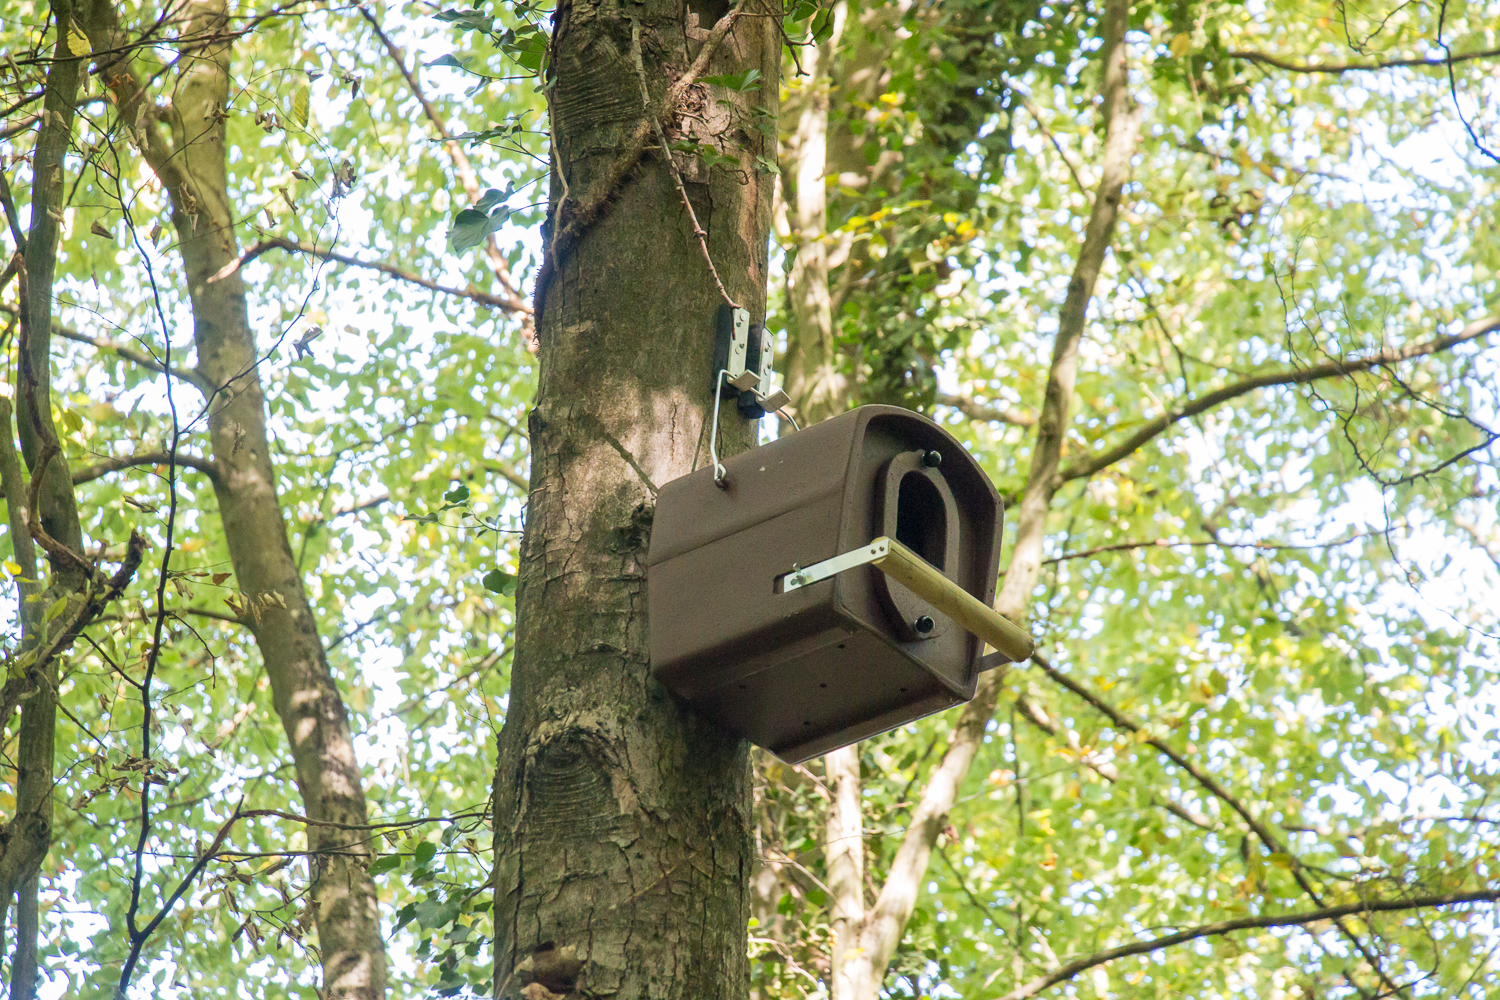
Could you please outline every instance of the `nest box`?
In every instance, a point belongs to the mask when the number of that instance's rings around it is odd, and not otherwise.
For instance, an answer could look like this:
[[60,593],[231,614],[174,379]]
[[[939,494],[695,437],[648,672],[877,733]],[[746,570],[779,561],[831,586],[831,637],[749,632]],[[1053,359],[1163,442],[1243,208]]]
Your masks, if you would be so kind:
[[704,468],[665,485],[659,493],[647,564],[652,664],[656,678],[718,724],[794,763],[966,701],[973,696],[985,640],[1007,660],[1030,655],[1032,637],[992,610],[1004,511],[996,491],[976,461],[944,429],[918,414],[894,406],[864,406],[724,461],[722,469]]

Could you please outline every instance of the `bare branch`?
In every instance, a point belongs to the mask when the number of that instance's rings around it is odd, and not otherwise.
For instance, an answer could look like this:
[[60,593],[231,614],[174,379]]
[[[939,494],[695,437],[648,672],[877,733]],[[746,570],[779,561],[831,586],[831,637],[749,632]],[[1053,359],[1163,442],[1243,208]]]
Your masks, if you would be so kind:
[[[359,13],[369,24],[382,44],[397,66],[427,118],[436,129],[449,156],[470,203],[476,203],[480,196],[480,187],[476,173],[461,145],[451,134],[441,113],[424,94],[412,69],[407,68],[403,51],[392,41],[367,7],[359,6]],[[510,302],[512,311],[530,316],[532,311],[530,306],[519,293],[508,264],[499,248],[493,233],[486,239],[486,254],[497,279],[506,292],[506,299]],[[533,333],[528,337],[533,346],[535,342]]]
[[1239,918],[1200,926],[1149,940],[1104,950],[1069,962],[1003,996],[1000,1000],[1025,1000],[1056,984],[1067,980],[1090,968],[1121,958],[1147,953],[1198,939],[1244,930],[1306,925],[1323,921],[1341,921],[1345,918],[1373,913],[1443,907],[1500,900],[1500,890],[1477,890],[1450,894],[1418,896],[1405,899],[1359,901],[1300,913]]
[[[192,385],[206,395],[213,393],[213,386],[196,371],[173,366],[169,368],[144,351],[121,342],[109,338],[90,335],[62,325],[54,321],[52,328],[53,333],[65,339],[92,346],[105,351],[113,351],[118,357],[160,374],[168,374]],[[0,311],[16,315],[19,307],[6,303],[0,303]]]
[[1070,157],[1046,123],[1040,110],[1021,86],[1008,78],[1004,78],[1003,82],[1020,101],[1024,109],[1028,112],[1060,157],[1079,191],[1086,197],[1091,196]]
[[526,306],[521,302],[519,307],[512,299],[493,295],[475,288],[461,289],[443,285],[406,270],[378,261],[368,261],[310,244],[274,237],[261,240],[245,250],[238,258],[222,268],[208,279],[210,283],[221,281],[237,272],[244,266],[270,250],[279,249],[292,253],[303,253],[329,261],[369,269],[439,293],[469,299],[485,306],[508,312],[521,312]]
[[72,481],[75,486],[96,480],[110,473],[133,467],[163,465],[173,462],[177,465],[200,472],[216,483],[220,477],[218,467],[211,459],[179,452],[174,456],[161,451],[106,459],[93,465],[73,471]]
[[1459,333],[1400,348],[1391,348],[1345,361],[1335,360],[1305,368],[1279,371],[1253,376],[1198,397],[1148,422],[1123,442],[1099,454],[1073,463],[1059,471],[1054,483],[1054,489],[1071,480],[1092,475],[1128,456],[1177,423],[1258,389],[1284,385],[1304,384],[1326,378],[1346,375],[1447,351],[1500,329],[1500,317],[1491,316],[1469,323]]
[[943,393],[939,393],[935,401],[940,405],[955,409],[971,419],[990,422],[998,422],[1020,427],[1030,427],[1036,423],[1035,415],[1012,409],[983,404],[968,397]]
[[[1322,896],[1313,885],[1303,867],[1284,841],[1251,814],[1248,808],[1219,783],[1163,740],[1151,736],[1142,725],[1129,718],[1082,685],[1054,667],[1042,656],[1033,653],[1032,659],[1050,678],[1085,701],[1110,719],[1116,726],[1139,735],[1145,743],[1157,750],[1190,775],[1204,788],[1235,811],[1266,848],[1274,853],[1284,854],[1292,860],[1291,876],[1307,896],[1320,906],[1324,905]],[[1377,958],[1341,917],[1334,917],[1340,931],[1361,954],[1390,990],[1397,990]]]
[[1180,540],[1158,539],[1143,541],[1132,541],[1099,546],[1048,558],[1043,564],[1052,564],[1090,557],[1098,554],[1147,548],[1214,547],[1229,549],[1252,549],[1262,551],[1294,551],[1331,548],[1348,544],[1370,536],[1382,534],[1388,529],[1358,532],[1346,537],[1326,542],[1302,544],[1292,544],[1261,542],[1235,543],[1215,539],[1201,540]]
[[1397,58],[1364,63],[1298,63],[1284,57],[1251,50],[1229,50],[1226,55],[1236,59],[1271,66],[1292,72],[1315,74],[1338,74],[1360,71],[1373,71],[1391,68],[1408,67],[1444,67],[1450,64],[1500,56],[1500,48],[1454,55],[1450,58],[1444,57],[1429,58],[1421,57]]
[[1192,810],[1170,799],[1152,796],[1152,802],[1175,815],[1186,822],[1209,832],[1213,832],[1219,829],[1218,825],[1205,815]]

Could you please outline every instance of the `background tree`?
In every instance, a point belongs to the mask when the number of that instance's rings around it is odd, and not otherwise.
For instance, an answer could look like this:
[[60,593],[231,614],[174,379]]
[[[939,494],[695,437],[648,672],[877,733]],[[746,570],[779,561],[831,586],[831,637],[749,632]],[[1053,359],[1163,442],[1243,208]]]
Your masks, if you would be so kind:
[[[1059,466],[1060,454],[1070,436],[1079,438],[1077,447],[1088,448],[1087,438],[1104,436],[1067,433],[1077,352],[1085,327],[1083,314],[1110,240],[1111,221],[1125,179],[1124,158],[1130,155],[1130,129],[1119,129],[1120,117],[1114,110],[1125,93],[1106,87],[1093,118],[1099,139],[1099,186],[1091,201],[1080,177],[1077,154],[1069,150],[1076,126],[1061,132],[1055,119],[1049,124],[1046,112],[1032,96],[1043,91],[1042,84],[1057,80],[1054,67],[1069,66],[1063,78],[1071,88],[1079,64],[1079,55],[1066,58],[1063,53],[1078,43],[1078,25],[1069,16],[1031,21],[1026,12],[991,5],[979,10],[951,4],[929,18],[907,16],[908,38],[919,39],[927,55],[949,57],[930,77],[945,77],[955,84],[941,97],[891,128],[889,108],[900,108],[917,92],[901,75],[904,67],[895,57],[902,41],[893,41],[888,33],[872,45],[868,38],[850,38],[839,57],[830,59],[826,45],[818,50],[819,66],[830,66],[831,81],[808,81],[804,94],[818,93],[821,87],[839,92],[840,80],[863,89],[864,100],[849,100],[846,112],[808,129],[805,111],[801,126],[790,136],[789,150],[797,159],[784,165],[784,175],[799,181],[789,198],[787,218],[802,222],[786,234],[795,241],[796,262],[789,270],[787,315],[796,321],[788,330],[793,358],[801,352],[829,360],[819,385],[845,385],[845,399],[886,399],[893,388],[906,393],[904,400],[925,398],[957,411],[966,418],[993,421],[996,425],[1036,430],[1010,431],[1008,437],[1036,435],[1030,458],[1031,470],[1025,481],[1015,481],[1019,503],[1011,517],[1018,524],[1014,554],[1001,592],[1000,608],[1016,618],[1035,612],[1045,628],[1060,604],[1067,605],[1066,586],[1053,586],[1045,604],[1032,602],[1045,557],[1048,530],[1063,530],[1066,540],[1054,543],[1058,554],[1044,561],[1055,565],[1068,559],[1067,549],[1079,548],[1083,557],[1158,548],[1161,542],[1127,540],[1090,546],[1072,542],[1080,532],[1078,510],[1089,510],[1088,519],[1107,523],[1099,541],[1108,542],[1122,533],[1111,523],[1122,520],[1092,489],[1079,499],[1089,504],[1056,503],[1057,491],[1072,480],[1104,474],[1130,484],[1128,510],[1138,513],[1141,509],[1141,481],[1160,482],[1165,471],[1159,463],[1139,472],[1117,466],[1184,418],[1211,410],[1246,394],[1277,385],[1314,384],[1339,377],[1355,382],[1354,391],[1369,393],[1369,387],[1359,387],[1353,373],[1460,347],[1494,329],[1493,320],[1479,320],[1448,336],[1393,350],[1372,349],[1367,356],[1298,367],[1297,316],[1287,316],[1286,335],[1280,338],[1290,353],[1290,365],[1234,380],[1128,435],[1119,446],[1104,449],[1103,454]],[[977,863],[986,853],[986,846],[1009,839],[1015,844],[1008,855],[1020,861],[1026,843],[1028,793],[1039,790],[1024,778],[1018,720],[1030,722],[1076,763],[1081,781],[1062,784],[1067,815],[1098,815],[1067,800],[1080,798],[1087,782],[1122,782],[1118,745],[1102,749],[1080,743],[1080,735],[1039,704],[1043,699],[1034,685],[1023,683],[1019,691],[998,671],[982,681],[980,696],[964,710],[947,740],[947,753],[928,776],[911,767],[944,743],[936,733],[916,759],[911,753],[885,753],[877,746],[862,748],[866,769],[875,766],[881,787],[899,789],[893,810],[903,835],[888,849],[882,843],[881,809],[871,810],[874,787],[861,792],[860,753],[851,749],[828,755],[816,798],[802,797],[811,804],[790,809],[793,815],[789,828],[785,800],[775,801],[764,821],[769,829],[797,839],[796,829],[808,830],[796,817],[827,813],[822,846],[826,884],[812,888],[796,876],[779,882],[766,879],[759,887],[775,895],[782,891],[816,899],[828,896],[831,943],[825,975],[834,996],[874,996],[896,947],[896,938],[909,919],[925,923],[934,915],[915,905],[919,885],[931,878],[929,885],[954,884],[953,893],[962,901],[956,905],[938,902],[940,920],[979,906],[982,913],[980,939],[973,944],[981,957],[970,962],[983,966],[983,956],[993,954],[994,971],[975,987],[981,990],[1006,973],[1015,977],[1016,995],[1029,995],[1110,959],[1152,951],[1166,945],[1128,946],[1119,952],[1097,952],[1094,961],[1087,953],[1073,963],[1059,963],[1055,931],[1062,920],[1086,915],[1099,901],[1093,899],[1081,914],[1077,906],[1061,905],[1067,916],[1060,917],[1051,897],[1062,885],[1035,885],[1035,865],[1021,865],[1009,883],[996,888],[991,895],[975,892],[962,868]],[[953,279],[951,264],[955,261],[945,253],[943,239],[928,236],[927,253],[896,255],[886,248],[901,238],[923,238],[922,227],[894,227],[882,223],[897,214],[915,210],[933,218],[931,191],[947,191],[955,208],[941,217],[946,225],[970,237],[969,247],[984,239],[986,230],[998,246],[1018,246],[1017,253],[992,253],[987,261],[980,257],[978,270],[1012,270],[1013,281],[1038,274],[1033,262],[1034,239],[1026,220],[1014,228],[1004,221],[1011,201],[1007,190],[1028,191],[1027,180],[1008,177],[996,182],[997,164],[1012,163],[1023,178],[1038,168],[1006,156],[1019,129],[1014,117],[1024,110],[1035,127],[1031,152],[1054,154],[1066,172],[1058,171],[1057,182],[1077,188],[1073,206],[1091,207],[1070,282],[1043,286],[1039,297],[1026,288],[1025,281],[1010,286],[1015,290],[1005,295],[996,290],[1008,284],[1005,279],[990,282],[991,295],[1012,308],[1040,299],[1025,314],[1044,314],[1048,295],[1061,306],[1054,342],[1052,362],[1045,380],[1037,379],[1023,363],[1009,380],[978,367],[988,385],[961,393],[935,391],[942,368],[954,375],[953,366],[933,363],[954,329],[985,327],[970,317],[983,314],[984,302],[963,295],[967,282]],[[1200,123],[1179,126],[1171,117],[1156,126],[1155,135],[1180,144],[1189,157],[1159,152],[1141,162],[1170,176],[1174,171],[1193,176],[1193,154],[1205,154],[1211,168],[1204,185],[1217,188],[1209,202],[1228,213],[1219,230],[1226,234],[1230,258],[1237,258],[1242,250],[1237,244],[1251,242],[1267,194],[1261,186],[1230,195],[1237,179],[1249,171],[1283,183],[1295,169],[1275,149],[1275,139],[1261,140],[1245,111],[1269,111],[1275,117],[1275,102],[1268,109],[1256,102],[1257,89],[1233,75],[1236,60],[1264,64],[1264,53],[1237,51],[1226,40],[1243,30],[1233,19],[1200,16],[1196,23],[1177,10],[1159,18],[1149,9],[1136,8],[1132,24],[1140,24],[1144,32],[1135,36],[1137,52],[1145,52],[1155,107],[1169,112],[1172,102],[1172,85],[1184,80],[1193,90],[1192,117]],[[1130,328],[1114,325],[1099,336],[1108,346],[1101,352],[1100,363],[1126,358],[1129,369],[1148,356],[1143,347],[1165,363],[1159,374],[1144,364],[1140,378],[1147,384],[1173,385],[1173,374],[1180,375],[1180,391],[1192,391],[1195,376],[1186,365],[1198,356],[1191,347],[1182,348],[1175,329],[1164,319],[1158,296],[1173,291],[1147,278],[1162,252],[1152,253],[1153,234],[1133,234],[1126,226],[1127,251],[1115,250],[1115,261],[1124,260],[1118,280],[1130,283],[1114,296],[1126,316],[1137,310],[1156,327],[1157,345],[1134,343]],[[995,726],[990,720],[1001,690],[1014,699],[1007,744],[996,746],[1010,754],[988,754],[994,762],[989,781],[1014,786],[1017,825],[1011,837],[965,837],[950,823],[951,811],[959,805],[964,776],[970,769],[970,755],[983,752],[982,744],[994,741]],[[1293,870],[1289,880],[1311,903],[1322,904],[1331,884],[1311,878],[1286,845],[1292,839],[1254,818],[1254,804],[1246,808],[1223,786],[1214,782],[1170,746],[1163,747],[1174,763],[1184,767],[1190,779],[1199,781],[1199,788],[1189,786],[1173,797],[1150,793],[1145,801],[1167,812],[1167,829],[1185,819],[1218,833],[1222,828],[1206,821],[1203,814],[1182,809],[1178,802],[1207,795],[1219,796],[1218,806],[1238,810],[1247,836],[1260,842],[1282,868]],[[1154,223],[1170,253],[1181,254],[1186,246],[1220,241],[1204,240],[1202,229],[1174,204],[1181,187],[1144,179],[1134,193],[1136,219],[1158,220]],[[894,971],[908,968],[911,992],[922,992],[921,982],[935,973],[953,988],[953,969],[963,967],[953,956],[961,951],[946,930],[967,925],[962,919],[934,929],[935,944],[913,949],[922,943],[908,939],[909,958],[896,957]],[[1076,632],[1070,647],[1059,642],[1058,654],[1103,662],[1107,671],[1104,683],[1113,688],[1122,678],[1136,679],[1139,654],[1123,658],[1111,651],[1122,623],[1116,618],[1116,630],[1097,631],[1097,625]],[[1373,987],[1394,987],[1383,968],[1382,950],[1400,948],[1390,943],[1386,926],[1369,931],[1338,919],[1333,925],[1344,938],[1335,948],[1365,960],[1363,970]],[[817,300],[821,294],[814,286],[837,290],[833,294],[847,323],[841,337],[843,350],[823,346],[831,341],[827,328],[811,310],[799,310],[798,301]],[[822,967],[816,935],[801,937],[802,948],[771,938],[766,959]],[[1233,705],[1244,712],[1244,692],[1225,692],[1205,684],[1200,697],[1204,705],[1184,713],[1168,700],[1166,712],[1176,728],[1196,711]],[[1051,668],[1042,656],[1037,661],[1045,675],[1083,695],[1101,712],[1100,723],[1135,731],[1135,723]],[[1219,135],[1227,139],[1228,156],[1205,146],[1205,134],[1220,132],[1207,105],[1226,100],[1230,108],[1227,116],[1244,124]],[[807,145],[806,134],[848,136],[846,148],[862,149],[862,163],[853,159],[824,163],[825,149],[838,148],[835,142]],[[1072,849],[1078,857],[1116,856],[1110,845],[1119,832],[1104,826],[1097,830],[1103,841],[1080,848],[1075,824]],[[1190,330],[1203,330],[1203,321],[1190,318],[1196,316],[1213,316],[1203,300],[1176,305],[1170,314],[1180,321],[1187,317]],[[1166,922],[1180,926],[1184,920],[1180,911],[1173,920],[1138,918],[1137,924],[1128,910],[1110,910],[1112,921],[1098,926],[1149,926]],[[1207,450],[1219,452],[1217,470],[1237,464],[1235,452],[1240,445],[1233,437],[1227,445],[1205,431]],[[1190,468],[1188,482],[1174,484],[1175,496],[1218,491],[1226,499],[1220,483],[1206,483]],[[929,851],[947,841],[950,851],[962,854],[958,867],[950,861],[947,872],[928,869]],[[1237,665],[1238,654],[1232,648],[1211,648],[1206,658],[1213,662],[1216,677],[1232,675],[1225,662]],[[838,247],[837,255],[848,254],[850,262],[807,284],[809,273],[817,273],[827,258],[827,243]],[[1494,440],[1484,426],[1465,426],[1471,415],[1448,411],[1449,416],[1459,420],[1460,433],[1476,428],[1481,433],[1465,443],[1482,450]],[[1009,912],[1014,923],[1009,930],[1010,968],[992,941],[984,938],[1004,930],[1000,915]],[[1250,725],[1277,717],[1284,709],[1273,707],[1280,701],[1278,691],[1265,691],[1269,704],[1259,711],[1245,711]],[[837,169],[839,208],[818,206],[810,210],[806,202],[820,199]],[[1113,46],[1106,26],[1112,22],[1107,11],[1101,19],[1102,46],[1098,60],[1107,64],[1109,56],[1125,54]],[[1139,850],[1139,837],[1156,824],[1143,824],[1117,863],[1117,873],[1135,866],[1130,862],[1133,850]],[[1045,386],[1038,415],[1009,403]],[[1257,251],[1271,261],[1278,246],[1285,246],[1278,226],[1265,233],[1265,249]],[[813,385],[802,390],[801,403],[808,413],[826,405]],[[1212,516],[1205,525],[1209,538],[1183,548],[1225,545]],[[1024,976],[1028,951],[1045,969],[1049,964],[1054,970],[1050,975]],[[1043,844],[1041,871],[1056,871],[1058,852]],[[1242,285],[1212,304],[1226,304],[1225,299],[1243,307],[1246,290]],[[945,167],[957,177],[946,186],[931,185],[930,177]],[[875,812],[873,858],[864,856],[871,849],[863,814]],[[1336,183],[1308,193],[1339,204]],[[881,9],[890,17],[900,16],[900,8],[878,8],[862,16],[866,22],[878,23]],[[881,281],[894,274],[906,278],[904,296],[892,294],[893,286]],[[1158,992],[1162,984],[1144,973],[1132,977],[1132,982]],[[1358,71],[1359,65],[1324,65],[1314,70],[1335,74]],[[1045,938],[1034,944],[1026,940],[1029,926],[1047,927]],[[1257,585],[1264,587],[1273,572],[1264,560],[1257,569]],[[1271,283],[1295,281],[1295,267],[1280,279],[1263,271],[1258,277]],[[1292,182],[1283,187],[1280,196],[1294,205],[1300,193]],[[795,989],[796,978],[770,974],[766,981]],[[1276,551],[1301,553],[1320,545],[1271,546]],[[1067,867],[1065,881],[1075,886],[1082,880],[1079,867]],[[1033,835],[1049,838],[1056,834],[1044,818]],[[1403,20],[1407,38],[1420,37],[1423,27]],[[980,402],[975,396],[994,398],[997,383],[1009,386],[997,402]],[[1243,315],[1235,315],[1232,328],[1236,336],[1246,335]],[[1443,67],[1444,59],[1408,60],[1406,64]],[[1389,21],[1359,29],[1377,35],[1393,26]],[[975,38],[998,42],[982,50],[984,55],[976,60]],[[1091,418],[1090,426],[1106,429],[1118,418]],[[848,221],[841,229],[823,221],[842,212]],[[1336,298],[1338,281],[1324,284],[1319,294]],[[1266,143],[1252,154],[1232,152],[1243,144]],[[1273,530],[1274,519],[1255,518],[1257,531]],[[996,317],[991,326],[1018,332],[1013,322]],[[1385,485],[1406,486],[1426,477],[1421,473]],[[1170,224],[1182,219],[1192,236],[1179,236]],[[852,249],[862,244],[876,249],[860,261]],[[881,310],[897,321],[873,324],[868,321]],[[1394,61],[1371,58],[1363,65],[1379,70]],[[1430,465],[1447,468],[1452,456],[1434,455]],[[1189,576],[1204,577],[1199,560],[1191,558]],[[1113,904],[1134,898],[1128,893],[1111,892],[1108,897]],[[938,166],[923,158],[922,152],[936,146]],[[1371,586],[1379,587],[1380,571],[1377,567],[1365,578]],[[1472,489],[1468,500],[1484,500],[1488,488]],[[867,306],[860,286],[868,284],[876,289]],[[1268,27],[1261,16],[1249,25],[1249,33]],[[1046,766],[1047,743],[1034,770],[1052,770]],[[870,862],[876,863],[884,882],[866,873]],[[1352,434],[1347,440],[1357,456],[1363,444]],[[1058,803],[1048,801],[1047,808],[1032,810],[1046,818]],[[806,197],[806,179],[817,185],[813,200]],[[1187,872],[1202,870],[1196,858],[1185,864]],[[907,345],[918,345],[918,360],[913,364]],[[1087,723],[1081,724],[1086,738],[1099,738]],[[909,279],[926,266],[928,281]],[[1263,683],[1267,673],[1241,674],[1242,679],[1257,678]],[[1076,512],[1059,519],[1057,507],[1072,508]],[[1340,970],[1347,983],[1358,978],[1345,967]],[[1116,600],[1132,593],[1132,588],[1115,589]],[[1268,168],[1265,159],[1256,159],[1267,153],[1280,172]],[[861,201],[860,194],[871,192],[880,202]],[[996,829],[972,820],[968,829]],[[1330,473],[1324,483],[1343,481],[1337,473]],[[1118,401],[1119,390],[1106,394],[1104,400]],[[784,922],[776,928],[783,939],[789,931]],[[1096,989],[1109,979],[1096,972]],[[1122,7],[1113,15],[1119,25],[1125,16]],[[1327,405],[1327,396],[1320,392],[1315,405]],[[1486,471],[1476,471],[1477,481],[1488,482]],[[1150,398],[1161,408],[1168,407],[1155,393]],[[1473,788],[1482,801],[1483,779]],[[964,122],[979,126],[964,136]],[[806,253],[808,243],[821,244],[813,254]],[[1164,267],[1157,263],[1152,277],[1160,278]],[[859,22],[835,20],[835,36],[843,24]],[[1406,878],[1421,881],[1415,871],[1407,870]],[[1147,497],[1161,489],[1160,484],[1145,490]],[[993,334],[981,336],[993,350]],[[1068,92],[1052,85],[1050,96]],[[1148,691],[1156,688],[1161,679],[1145,684]],[[911,372],[892,381],[891,372]],[[1113,567],[1106,579],[1121,579]],[[1161,566],[1146,565],[1153,573],[1162,573]],[[1356,421],[1341,420],[1347,432]],[[1162,40],[1143,50],[1141,42]],[[1288,132],[1298,132],[1295,122],[1288,122]],[[1090,589],[1078,591],[1078,598],[1090,596]],[[1336,590],[1344,581],[1327,580]],[[1191,635],[1196,639],[1200,631],[1195,622]],[[903,176],[901,166],[917,168]],[[913,790],[927,783],[919,798]],[[918,26],[928,27],[929,34],[919,34]],[[1102,402],[1098,394],[1093,397],[1096,409]],[[780,770],[773,765],[770,772],[774,779]],[[1040,194],[1040,204],[1047,205],[1046,194]],[[1276,494],[1260,486],[1261,495]],[[1156,900],[1141,900],[1148,909]],[[1150,853],[1157,854],[1160,846],[1153,844]],[[1344,650],[1358,647],[1355,639]],[[967,154],[955,159],[955,149]],[[1455,451],[1467,457],[1467,447]],[[1124,630],[1139,635],[1139,627]],[[902,144],[899,157],[892,148]],[[1193,840],[1190,851],[1202,846]],[[1072,15],[1090,16],[1075,9]],[[1431,89],[1431,99],[1442,93]],[[1410,386],[1396,388],[1399,395]],[[1057,576],[1066,579],[1061,566]],[[1244,859],[1254,867],[1250,854]]]

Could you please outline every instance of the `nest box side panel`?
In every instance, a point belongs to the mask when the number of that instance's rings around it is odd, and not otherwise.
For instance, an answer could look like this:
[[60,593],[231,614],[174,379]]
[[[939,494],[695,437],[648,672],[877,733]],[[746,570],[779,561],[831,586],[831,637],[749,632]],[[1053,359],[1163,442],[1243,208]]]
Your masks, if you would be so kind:
[[789,567],[789,539],[833,538],[839,515],[835,496],[826,498],[691,550],[647,569],[650,643],[654,675],[679,694],[692,700],[704,691],[755,672],[785,655],[782,651],[838,627],[841,621],[833,607],[832,580],[788,594],[774,593],[774,580]]
[[695,700],[695,707],[709,718],[793,763],[859,740],[965,700],[904,655],[892,650],[880,637],[857,627],[827,635],[823,642],[791,654],[760,673],[733,680]]
[[844,478],[854,437],[854,420],[835,419],[726,460],[726,487],[716,485],[709,467],[664,485],[659,494],[647,560],[650,643],[654,673],[660,681],[688,699],[777,659],[784,647],[795,647],[837,625],[832,582],[784,595],[776,593],[776,580],[796,563],[807,565],[837,554]]

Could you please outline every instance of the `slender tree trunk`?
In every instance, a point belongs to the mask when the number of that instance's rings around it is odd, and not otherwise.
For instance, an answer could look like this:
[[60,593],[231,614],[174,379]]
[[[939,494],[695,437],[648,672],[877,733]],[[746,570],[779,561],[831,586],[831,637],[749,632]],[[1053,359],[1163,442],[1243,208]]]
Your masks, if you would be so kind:
[[834,336],[835,332],[829,283],[829,247],[827,235],[827,191],[829,104],[833,82],[829,75],[847,14],[847,5],[840,1],[831,9],[832,25],[827,40],[803,50],[802,67],[807,77],[788,100],[786,110],[796,123],[788,151],[795,182],[788,208],[796,249],[787,282],[790,317],[786,371],[788,391],[803,425],[817,422],[843,411],[847,405],[847,380],[836,359]]
[[[49,537],[74,552],[81,550],[81,532],[69,469],[52,423],[50,346],[53,284],[65,183],[63,165],[70,138],[82,65],[70,56],[66,27],[75,15],[71,3],[59,0],[51,5],[57,36],[45,84],[44,109],[32,162],[33,184],[21,282],[21,343],[18,370],[16,415],[24,459],[39,488],[24,483],[11,441],[9,413],[4,423],[3,474],[13,544],[23,577],[35,581],[40,573],[26,510],[35,497],[37,520]],[[57,675],[56,657],[49,657],[12,682],[23,685],[16,757],[15,814],[6,829],[0,861],[0,927],[4,926],[13,898],[15,933],[9,996],[25,1000],[36,997],[38,972],[38,874],[52,842]],[[77,594],[88,578],[80,566],[51,559],[46,589],[33,582],[20,585],[19,617],[22,624],[22,654],[37,653],[48,637],[49,625],[43,613],[57,598]],[[53,619],[52,632],[61,629],[67,611]]]
[[[1113,234],[1121,196],[1139,134],[1140,118],[1127,90],[1126,37],[1130,0],[1109,0],[1102,17],[1102,110],[1106,131],[1099,186],[1061,314],[1032,459],[1017,518],[1017,539],[995,607],[1017,622],[1026,620],[1040,570],[1049,509],[1059,483],[1058,471],[1076,377],[1078,350],[1084,331],[1087,310]],[[982,675],[975,698],[962,710],[943,759],[931,774],[876,902],[862,913],[856,946],[844,952],[845,961],[834,969],[833,983],[846,983],[836,1000],[876,1000],[887,967],[913,909],[933,850],[998,702],[1007,672],[1003,667]],[[845,812],[836,796],[828,824],[847,828],[855,820],[832,814]]]
[[[740,160],[741,170],[706,169],[689,153],[678,158],[691,203],[726,291],[758,318],[763,317],[771,182],[753,158],[773,153],[752,124],[752,106],[775,115],[780,46],[770,7],[725,23],[726,5],[684,4],[562,2],[555,16],[551,55],[554,176],[547,265],[538,281],[539,385],[531,428],[531,492],[521,558],[517,633],[508,714],[500,737],[495,790],[496,996],[546,1000],[555,995],[707,1000],[745,996],[747,889],[754,860],[747,745],[705,722],[650,677],[644,564],[659,486],[707,463],[712,340],[721,299],[641,97],[642,75],[655,107],[682,101],[660,124],[670,140],[709,143]],[[707,73],[762,72],[760,90],[740,92],[685,82],[703,51],[711,53]],[[720,449],[744,448],[750,427],[726,406]],[[639,141],[651,146],[637,165],[631,152]]]
[[[140,114],[136,135],[145,157],[170,194],[193,315],[198,372],[216,387],[209,410],[216,496],[237,584],[249,605],[248,623],[265,663],[275,708],[289,740],[308,825],[310,894],[323,970],[323,997],[373,1000],[386,994],[386,962],[374,884],[365,870],[373,856],[365,832],[345,828],[367,823],[366,802],[345,706],[329,669],[317,624],[289,543],[267,439],[265,402],[258,369],[259,352],[249,320],[245,286],[238,270],[216,280],[238,258],[227,172],[224,110],[230,101],[230,44],[215,41],[184,51],[170,109],[157,110],[145,89],[124,64],[100,69],[115,89],[123,115]],[[224,0],[205,0],[187,6],[188,32],[209,35],[226,25]],[[94,48],[108,48],[116,35],[113,15]]]
[[858,1000],[870,994],[870,985],[861,979],[868,967],[856,960],[860,934],[866,910],[864,872],[864,854],[859,750],[857,745],[838,749],[825,755],[826,780],[832,795],[826,818],[825,841],[825,864],[830,897],[830,935],[832,939],[830,970],[830,994],[833,1000]]

